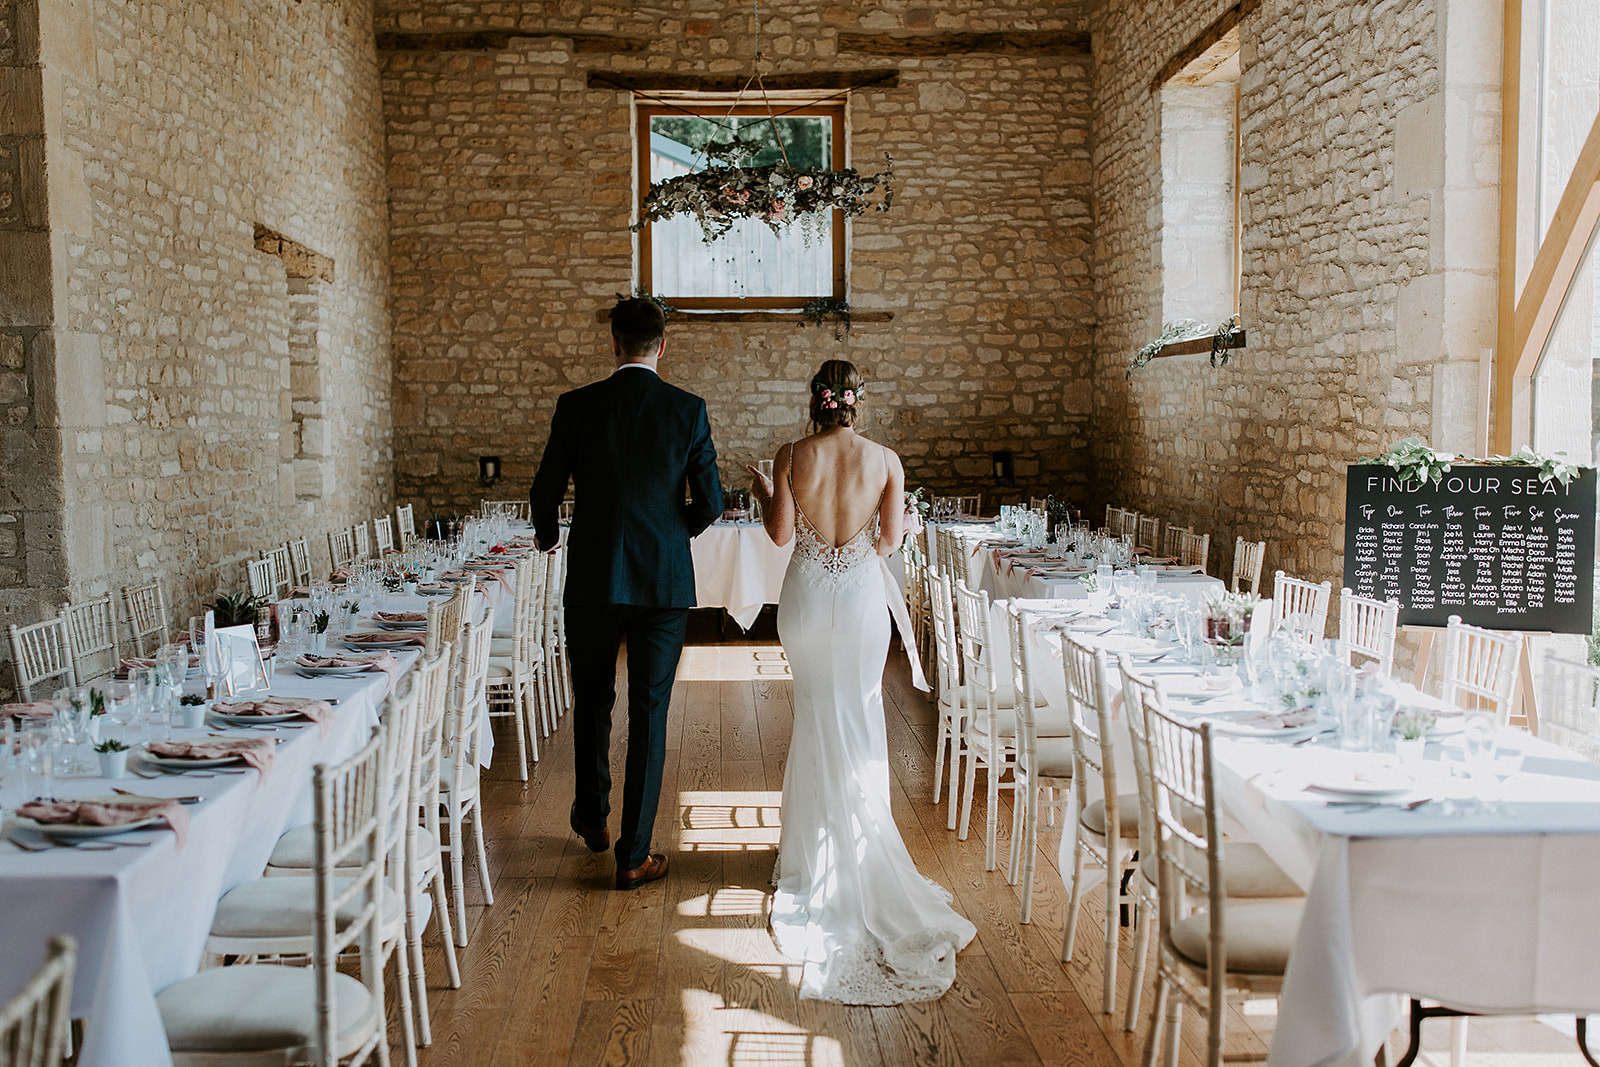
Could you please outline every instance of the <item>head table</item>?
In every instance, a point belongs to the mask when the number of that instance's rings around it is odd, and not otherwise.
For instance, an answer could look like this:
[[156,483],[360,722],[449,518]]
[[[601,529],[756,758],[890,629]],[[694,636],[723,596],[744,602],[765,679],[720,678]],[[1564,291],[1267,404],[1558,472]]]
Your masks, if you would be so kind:
[[[1037,688],[1047,702],[1066,700],[1061,663],[1061,635],[1108,651],[1111,684],[1121,687],[1115,654],[1130,653],[1135,671],[1158,679],[1169,711],[1214,723],[1218,798],[1229,823],[1258,844],[1308,895],[1283,985],[1269,1064],[1278,1067],[1314,1064],[1367,1065],[1400,1018],[1400,994],[1435,1000],[1459,1009],[1510,1014],[1600,1011],[1600,927],[1592,919],[1600,910],[1600,765],[1520,731],[1502,727],[1494,779],[1465,777],[1442,758],[1450,738],[1428,742],[1422,764],[1402,768],[1416,788],[1370,806],[1328,801],[1307,785],[1397,764],[1394,754],[1341,751],[1335,732],[1294,736],[1300,743],[1228,733],[1231,717],[1269,707],[1244,686],[1223,698],[1196,683],[1201,668],[1181,661],[1181,653],[1108,629],[1108,620],[1089,616],[1081,603],[1019,599],[1013,603],[1030,614]],[[1440,701],[1394,681],[1403,705],[1445,709]],[[1126,729],[1117,733],[1119,782],[1133,782]],[[1063,834],[1060,871],[1072,871],[1071,834]]]
[[[210,718],[202,729],[172,728],[175,741],[214,735],[276,738],[276,755],[264,782],[254,769],[235,774],[178,773],[110,780],[97,777],[57,777],[53,793],[62,800],[106,796],[114,785],[150,797],[200,797],[186,808],[191,822],[181,851],[169,829],[138,831],[109,839],[115,842],[149,842],[146,847],[116,847],[107,851],[62,847],[28,853],[7,839],[0,851],[0,998],[19,990],[43,960],[49,936],[67,932],[79,941],[71,1014],[87,1020],[80,1063],[88,1067],[170,1067],[172,1061],[154,998],[163,988],[197,972],[217,901],[232,887],[261,875],[278,838],[287,830],[312,821],[312,766],[347,759],[367,741],[389,690],[388,676],[380,672],[310,678],[282,669],[272,677],[272,695],[337,700],[326,734],[313,724],[269,731],[232,728]],[[513,600],[497,582],[487,582],[473,604],[480,621]],[[384,610],[426,610],[427,597],[390,595]],[[399,650],[400,678],[418,660],[420,652]],[[485,718],[481,762],[487,766],[491,743]],[[135,756],[130,769],[152,771]]]

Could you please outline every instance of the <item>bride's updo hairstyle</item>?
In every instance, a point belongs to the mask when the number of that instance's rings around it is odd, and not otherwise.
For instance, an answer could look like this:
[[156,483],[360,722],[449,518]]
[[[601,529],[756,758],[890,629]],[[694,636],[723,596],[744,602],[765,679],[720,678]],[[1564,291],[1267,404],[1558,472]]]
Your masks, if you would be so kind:
[[829,360],[823,363],[811,380],[809,415],[815,433],[838,426],[855,426],[863,406],[863,378],[853,363],[843,360]]

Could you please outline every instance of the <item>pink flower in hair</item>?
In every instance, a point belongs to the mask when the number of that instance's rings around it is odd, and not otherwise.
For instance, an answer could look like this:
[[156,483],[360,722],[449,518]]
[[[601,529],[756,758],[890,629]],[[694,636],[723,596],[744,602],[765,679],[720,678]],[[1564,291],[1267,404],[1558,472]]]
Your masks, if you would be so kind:
[[843,393],[843,402],[847,405],[854,406],[856,399],[855,391],[851,389],[846,389]]

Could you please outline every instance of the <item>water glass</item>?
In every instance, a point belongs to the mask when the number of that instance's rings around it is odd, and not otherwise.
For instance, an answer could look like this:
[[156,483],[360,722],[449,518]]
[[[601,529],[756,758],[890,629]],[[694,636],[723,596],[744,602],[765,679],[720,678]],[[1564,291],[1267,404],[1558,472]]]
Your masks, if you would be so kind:
[[89,739],[89,724],[91,709],[89,688],[84,686],[72,686],[55,690],[52,702],[57,710],[53,719],[56,729],[56,741],[61,749],[61,773],[74,774],[83,769],[84,762],[81,750]]

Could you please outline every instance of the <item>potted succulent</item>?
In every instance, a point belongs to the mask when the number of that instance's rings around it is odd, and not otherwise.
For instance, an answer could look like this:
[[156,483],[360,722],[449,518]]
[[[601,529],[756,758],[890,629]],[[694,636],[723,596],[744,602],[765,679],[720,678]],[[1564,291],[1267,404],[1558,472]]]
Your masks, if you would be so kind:
[[115,779],[126,777],[129,748],[124,742],[114,739],[108,739],[95,745],[102,777]]
[[312,617],[310,639],[312,653],[321,654],[326,653],[327,639],[327,632],[331,622],[330,612],[324,610],[315,613]]
[[1433,712],[1419,708],[1405,708],[1395,715],[1393,725],[1395,735],[1395,753],[1401,764],[1416,765],[1423,761],[1427,733],[1435,723],[1436,717]]

